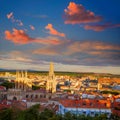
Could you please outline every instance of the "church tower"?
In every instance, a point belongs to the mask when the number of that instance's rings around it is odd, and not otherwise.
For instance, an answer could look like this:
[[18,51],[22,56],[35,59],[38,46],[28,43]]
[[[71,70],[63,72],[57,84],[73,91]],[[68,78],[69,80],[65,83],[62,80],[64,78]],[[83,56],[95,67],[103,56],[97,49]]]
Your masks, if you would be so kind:
[[48,78],[46,86],[46,90],[51,92],[54,93],[56,92],[56,83],[54,71],[54,65],[51,61],[50,65]]
[[16,78],[15,85],[15,89],[20,89],[25,91],[31,88],[30,84],[29,86],[28,83],[29,79],[28,81],[27,71],[16,71]]

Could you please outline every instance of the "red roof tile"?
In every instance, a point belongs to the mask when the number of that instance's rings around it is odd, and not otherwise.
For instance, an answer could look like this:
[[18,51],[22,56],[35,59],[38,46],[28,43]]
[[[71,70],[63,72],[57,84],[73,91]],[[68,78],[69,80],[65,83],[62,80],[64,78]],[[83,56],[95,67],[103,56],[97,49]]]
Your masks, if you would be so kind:
[[76,100],[72,100],[66,99],[68,100],[60,100],[60,102],[64,107],[68,107],[77,108],[75,107],[80,108],[110,108],[111,106],[111,102],[107,100],[99,100],[93,99],[95,100],[91,99],[84,99]]

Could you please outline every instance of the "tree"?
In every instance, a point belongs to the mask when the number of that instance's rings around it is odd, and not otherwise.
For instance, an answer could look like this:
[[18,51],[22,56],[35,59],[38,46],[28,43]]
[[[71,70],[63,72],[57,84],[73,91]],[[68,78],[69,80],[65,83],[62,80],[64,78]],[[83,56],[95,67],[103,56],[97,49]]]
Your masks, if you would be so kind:
[[71,112],[66,112],[64,115],[64,120],[75,120],[74,114],[70,113]]
[[40,113],[39,118],[39,120],[48,120],[48,119],[53,117],[54,115],[54,114],[51,110],[47,109],[44,110],[44,111]]
[[15,83],[7,81],[6,81],[1,84],[1,85],[5,87],[7,88],[5,89],[14,88],[15,84]]
[[13,120],[12,117],[12,109],[8,108],[6,109],[0,110],[0,120]]
[[25,120],[38,120],[39,116],[39,104],[37,105],[35,105],[30,108],[27,110],[26,111],[25,116]]

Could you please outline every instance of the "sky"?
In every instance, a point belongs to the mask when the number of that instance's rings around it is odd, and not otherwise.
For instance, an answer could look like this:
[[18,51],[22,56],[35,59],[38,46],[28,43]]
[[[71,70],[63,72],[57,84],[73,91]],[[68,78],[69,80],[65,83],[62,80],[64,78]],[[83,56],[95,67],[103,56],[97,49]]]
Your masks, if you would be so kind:
[[57,71],[82,72],[86,72],[107,73],[120,74],[120,11],[120,0],[58,0],[0,0],[0,68],[5,69],[17,69],[21,70],[24,69],[37,70],[41,71],[43,70],[48,71],[50,61],[54,62],[55,70]]

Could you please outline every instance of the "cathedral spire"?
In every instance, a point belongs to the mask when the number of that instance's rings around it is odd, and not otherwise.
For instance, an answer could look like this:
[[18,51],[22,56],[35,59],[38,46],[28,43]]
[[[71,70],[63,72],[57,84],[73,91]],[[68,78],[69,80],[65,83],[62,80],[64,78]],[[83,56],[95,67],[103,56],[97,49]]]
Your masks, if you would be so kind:
[[47,90],[53,93],[56,92],[56,83],[54,71],[54,65],[52,61],[50,64],[50,65],[48,78],[46,86],[46,90]]
[[49,75],[49,76],[53,76],[54,74],[54,66],[53,62],[50,62]]

